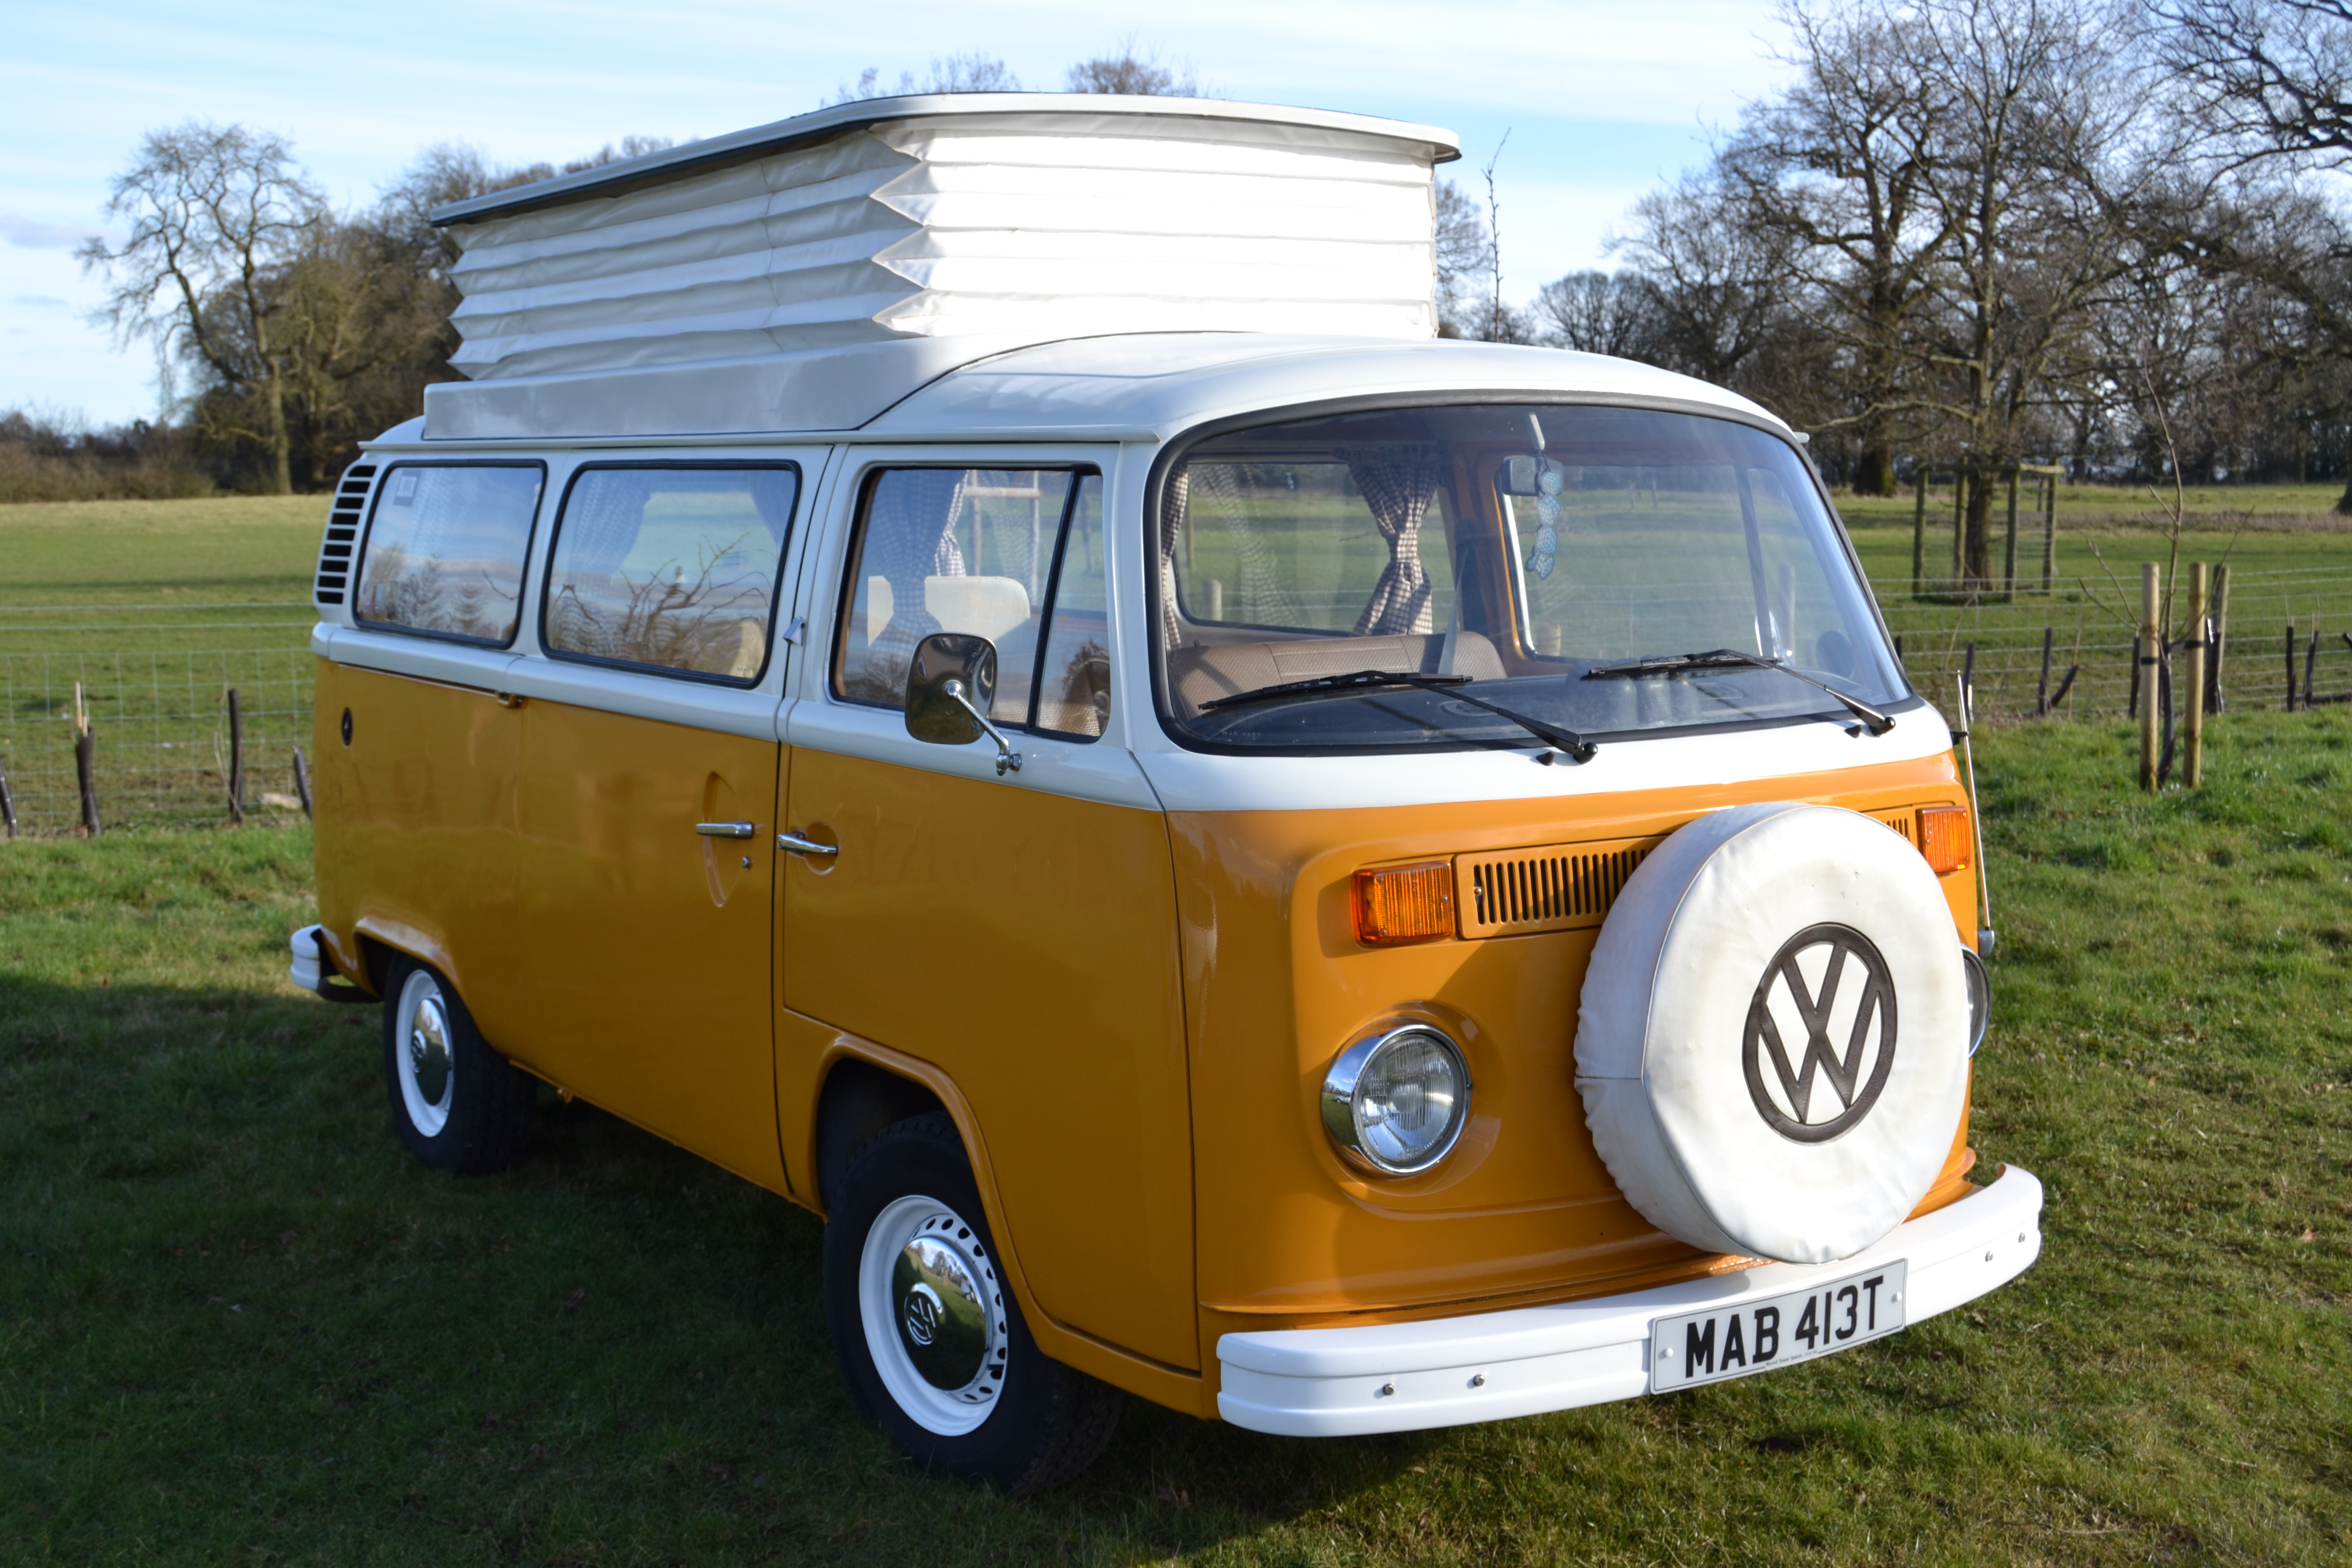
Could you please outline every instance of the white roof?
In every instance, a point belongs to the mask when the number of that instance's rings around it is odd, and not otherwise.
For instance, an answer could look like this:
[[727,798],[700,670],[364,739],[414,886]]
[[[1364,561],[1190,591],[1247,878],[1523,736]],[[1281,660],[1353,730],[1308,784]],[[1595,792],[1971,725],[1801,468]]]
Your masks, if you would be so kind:
[[[616,380],[646,392],[647,376],[564,378],[581,396],[556,426],[631,424],[640,427],[614,434],[641,436],[849,432],[868,439],[1166,437],[1211,420],[1258,411],[1368,396],[1526,395],[1534,400],[1580,398],[1713,408],[1780,428],[1782,422],[1747,399],[1706,383],[1629,361],[1558,350],[1433,339],[1402,342],[1301,334],[1190,332],[1110,335],[1013,347],[899,384],[876,374],[861,389],[865,416],[839,424],[817,422],[847,407],[841,379],[824,374],[823,363],[844,355],[810,354],[799,406],[810,418],[791,423],[792,408],[777,406],[777,423],[749,423],[729,393],[758,390],[759,375],[731,376],[720,366],[679,367],[658,379],[677,400],[596,408]],[[509,428],[472,431],[478,437],[514,439],[564,434],[520,416]],[[491,393],[500,383],[460,389],[429,388],[428,402],[445,390]],[[417,439],[414,425],[386,434],[387,442]],[[745,365],[773,370],[774,360]]]
[[[654,433],[561,424],[623,401],[677,405],[680,383],[658,374],[602,390],[565,385],[563,379],[726,364],[730,400],[750,396],[765,427],[854,426],[949,367],[1010,346],[1092,333],[1150,331],[1298,331],[1402,340],[1433,334],[1433,165],[1458,154],[1450,132],[1360,116],[1202,100],[1057,94],[970,94],[886,99],[848,105],[436,210],[459,243],[457,368],[480,384],[520,384],[505,394],[436,387],[427,416],[436,435]],[[842,389],[839,408],[812,411],[802,387],[812,377]]]

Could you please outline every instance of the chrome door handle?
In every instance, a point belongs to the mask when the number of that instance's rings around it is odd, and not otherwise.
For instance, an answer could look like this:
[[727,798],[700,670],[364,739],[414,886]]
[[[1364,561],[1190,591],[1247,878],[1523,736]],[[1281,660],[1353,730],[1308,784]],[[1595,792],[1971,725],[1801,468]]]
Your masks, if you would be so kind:
[[699,836],[713,837],[748,839],[756,836],[758,824],[749,821],[718,821],[698,823],[695,831]]
[[780,832],[777,837],[777,847],[787,852],[806,857],[829,858],[838,854],[838,847],[823,843],[792,832]]

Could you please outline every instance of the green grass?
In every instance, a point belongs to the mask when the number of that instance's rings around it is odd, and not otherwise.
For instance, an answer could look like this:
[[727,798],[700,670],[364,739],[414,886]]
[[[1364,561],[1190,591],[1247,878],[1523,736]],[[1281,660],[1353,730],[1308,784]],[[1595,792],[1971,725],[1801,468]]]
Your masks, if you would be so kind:
[[811,1217],[593,1110],[548,1101],[528,1163],[504,1177],[456,1182],[415,1166],[390,1131],[373,1013],[301,998],[281,981],[285,932],[310,917],[302,830],[124,835],[0,847],[0,1559],[17,1562],[1413,1563],[2343,1562],[2352,1552],[2352,721],[2326,713],[2236,715],[2216,723],[2210,787],[2150,800],[2128,789],[2131,740],[2120,727],[2051,726],[1988,731],[1979,753],[1990,820],[1999,1017],[1978,1075],[1976,1144],[2048,1184],[2047,1251],[2028,1276],[1976,1305],[1843,1356],[1692,1394],[1447,1432],[1323,1444],[1268,1438],[1137,1405],[1096,1469],[1060,1493],[1017,1502],[918,1473],[853,1415],[831,1366],[818,1293],[818,1226]]

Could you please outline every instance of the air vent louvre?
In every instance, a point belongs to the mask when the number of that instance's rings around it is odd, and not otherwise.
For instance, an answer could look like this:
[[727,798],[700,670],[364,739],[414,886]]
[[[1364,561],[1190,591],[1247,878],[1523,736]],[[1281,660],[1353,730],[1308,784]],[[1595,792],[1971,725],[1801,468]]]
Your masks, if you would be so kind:
[[1877,811],[1865,814],[1898,833],[1916,847],[1917,844],[1917,809],[1908,807],[1895,811]]
[[1456,857],[1456,903],[1464,938],[1524,934],[1600,926],[1630,875],[1664,838],[1654,837],[1532,847]]
[[359,464],[348,468],[340,482],[331,505],[314,580],[314,601],[321,605],[340,605],[344,602],[357,535],[362,520],[366,496],[379,465]]

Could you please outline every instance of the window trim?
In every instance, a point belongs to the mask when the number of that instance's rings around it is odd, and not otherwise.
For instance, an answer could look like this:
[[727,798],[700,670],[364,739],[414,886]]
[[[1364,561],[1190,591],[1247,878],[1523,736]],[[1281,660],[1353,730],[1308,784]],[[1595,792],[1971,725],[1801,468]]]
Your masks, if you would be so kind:
[[[537,542],[538,522],[545,509],[549,464],[542,458],[425,458],[394,459],[382,466],[371,498],[366,528],[362,531],[346,601],[355,628],[425,638],[467,647],[503,651],[513,649],[524,625],[521,599],[529,588],[529,563]],[[374,524],[389,493],[394,474],[403,468],[503,468],[538,469],[539,483],[526,531],[516,585],[518,601],[514,630],[501,641],[365,617],[360,610]]]
[[[1387,744],[1279,745],[1236,744],[1210,741],[1193,733],[1174,717],[1164,647],[1158,633],[1163,612],[1158,541],[1168,478],[1197,445],[1225,434],[1312,419],[1412,409],[1530,405],[1628,409],[1685,415],[1746,426],[1779,441],[1795,454],[1825,512],[1883,641],[1891,651],[1894,639],[1847,528],[1810,455],[1783,427],[1763,416],[1696,400],[1633,395],[1563,393],[1558,390],[1492,390],[1370,394],[1257,408],[1203,422],[1169,437],[1146,474],[1139,543],[1143,553],[1144,623],[1150,658],[1148,686],[1152,710],[1162,732],[1181,750],[1202,754],[1255,757],[1405,755],[1511,748],[1475,739]],[[1590,736],[1614,743],[1822,722],[1830,711],[1768,717]],[[1898,659],[1895,666],[1906,695],[1881,707],[1887,712],[1906,712],[1927,705]]]
[[[803,464],[794,459],[612,459],[578,464],[567,478],[551,522],[548,555],[542,569],[536,633],[539,652],[551,661],[646,674],[731,689],[755,689],[764,681],[777,657],[776,624],[779,611],[785,608],[782,586],[795,532],[801,524],[807,483]],[[581,478],[593,471],[702,470],[708,471],[783,470],[794,475],[794,489],[772,583],[763,655],[759,669],[750,678],[725,676],[671,666],[586,654],[553,647],[548,637],[548,619],[552,600],[552,574],[569,502]]]
[[1026,715],[1021,721],[991,720],[999,726],[1042,738],[1089,744],[1101,738],[1038,728],[1035,723],[1039,687],[1038,678],[1059,591],[1063,555],[1082,479],[1090,476],[1105,482],[1104,513],[1108,514],[1108,482],[1102,464],[1089,460],[1010,465],[993,469],[977,461],[876,462],[862,471],[841,561],[842,574],[835,605],[834,628],[823,682],[825,698],[835,703],[876,711],[903,713],[904,706],[868,701],[847,695],[841,686],[862,553],[874,491],[883,476],[896,472],[948,470],[997,472],[1066,473],[1073,477],[1055,525],[1054,556],[1039,615],[1040,634],[1033,658],[1030,694]]

